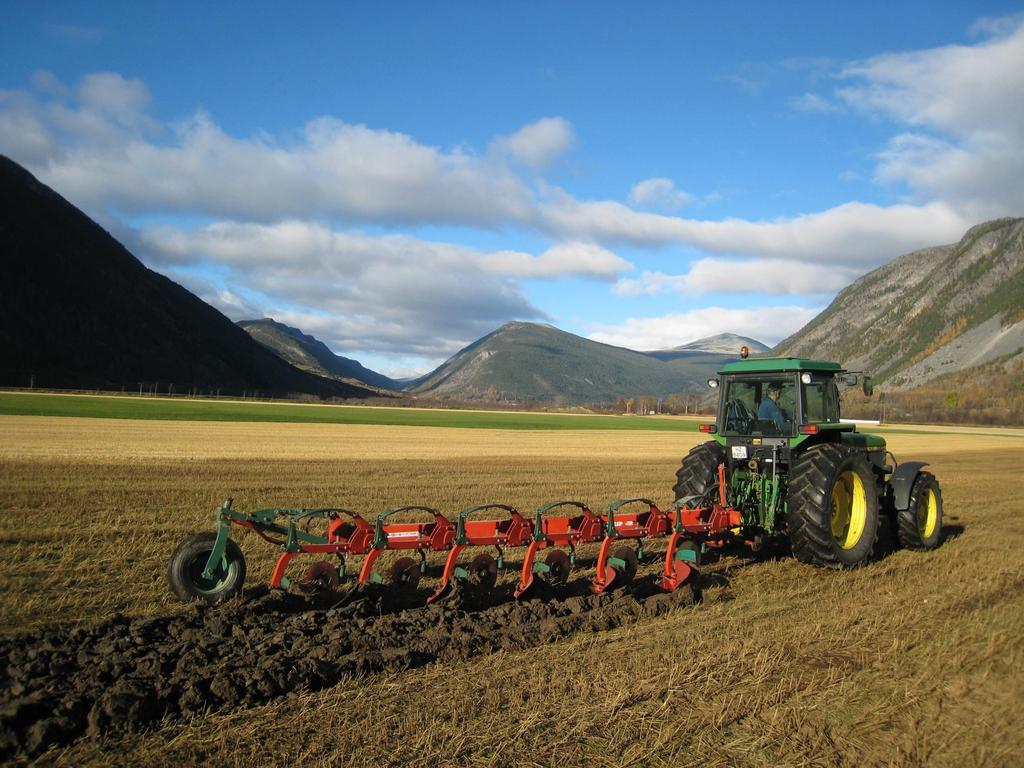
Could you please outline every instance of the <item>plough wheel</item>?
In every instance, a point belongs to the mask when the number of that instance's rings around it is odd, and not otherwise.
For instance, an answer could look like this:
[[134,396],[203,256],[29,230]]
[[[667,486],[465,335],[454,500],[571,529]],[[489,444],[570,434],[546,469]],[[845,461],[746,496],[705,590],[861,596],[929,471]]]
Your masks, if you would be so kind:
[[330,561],[319,561],[309,566],[304,573],[298,587],[304,592],[328,591],[337,589],[341,580],[337,569]]
[[634,549],[626,545],[622,545],[615,550],[612,555],[613,558],[623,561],[624,566],[620,568],[615,568],[616,572],[615,585],[617,587],[626,585],[632,582],[638,567],[638,560]]
[[480,553],[473,558],[468,569],[468,583],[480,591],[486,591],[491,589],[495,585],[497,577],[497,562],[492,556],[486,553]]
[[168,579],[173,592],[184,600],[198,600],[211,605],[232,598],[240,592],[246,575],[246,562],[241,550],[233,540],[228,539],[223,559],[212,579],[204,578],[202,574],[214,546],[217,534],[210,532],[195,534],[185,540],[173,554],[168,567]]
[[414,558],[406,556],[398,559],[391,568],[389,576],[389,584],[399,590],[411,592],[416,590],[421,574],[419,565]]
[[555,549],[549,552],[545,558],[545,563],[548,567],[548,571],[541,574],[541,576],[548,584],[555,585],[564,585],[568,580],[571,569],[570,559],[563,550]]

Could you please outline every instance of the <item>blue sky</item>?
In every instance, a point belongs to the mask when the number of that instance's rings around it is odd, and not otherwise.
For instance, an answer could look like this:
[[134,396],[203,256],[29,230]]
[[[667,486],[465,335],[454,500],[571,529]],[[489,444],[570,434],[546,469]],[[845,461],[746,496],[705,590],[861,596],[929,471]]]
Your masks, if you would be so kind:
[[268,315],[311,332],[342,353],[393,375],[429,369],[458,348],[510,319],[540,320],[597,340],[643,349],[673,346],[726,330],[774,343],[809,321],[849,280],[911,249],[957,240],[974,222],[1024,212],[1024,6],[1010,3],[472,3],[7,3],[0,33],[0,148],[102,223],[148,265],[173,277],[235,319]]

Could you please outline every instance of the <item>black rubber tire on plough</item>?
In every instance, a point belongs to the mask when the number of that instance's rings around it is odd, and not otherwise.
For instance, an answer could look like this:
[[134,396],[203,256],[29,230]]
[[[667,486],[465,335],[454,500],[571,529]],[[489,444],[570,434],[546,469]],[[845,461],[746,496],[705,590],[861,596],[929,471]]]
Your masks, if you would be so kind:
[[923,551],[936,548],[940,544],[943,513],[943,505],[940,487],[934,475],[928,472],[920,472],[915,480],[910,492],[908,509],[897,511],[897,534],[900,545],[907,549]]
[[168,567],[168,581],[174,593],[183,600],[204,602],[211,605],[230,599],[240,593],[246,576],[246,562],[241,550],[233,540],[228,539],[224,555],[227,565],[217,579],[203,579],[202,573],[214,546],[216,534],[211,531],[193,535],[184,541],[173,554]]
[[297,585],[300,591],[310,594],[334,591],[339,587],[341,580],[337,569],[330,561],[319,561],[312,564],[305,570],[301,579]]
[[479,592],[486,592],[491,590],[495,585],[498,573],[497,560],[487,553],[479,553],[472,560],[468,569],[468,584]]
[[673,488],[675,500],[693,496],[703,497],[717,486],[717,467],[725,461],[725,448],[713,440],[694,446],[682,461],[680,469],[676,473],[677,481]]
[[863,453],[843,445],[829,443],[810,447],[796,458],[791,467],[787,500],[787,529],[793,555],[803,563],[839,569],[848,569],[864,564],[872,557],[878,534],[879,514],[878,491],[874,475]]
[[413,558],[406,556],[398,559],[393,565],[389,574],[389,584],[401,591],[406,592],[415,592],[418,586],[421,574],[420,564]]
[[548,570],[541,574],[541,579],[547,583],[554,586],[560,586],[566,584],[571,572],[571,564],[569,556],[562,550],[558,549],[553,549],[546,556],[544,562],[548,566]]

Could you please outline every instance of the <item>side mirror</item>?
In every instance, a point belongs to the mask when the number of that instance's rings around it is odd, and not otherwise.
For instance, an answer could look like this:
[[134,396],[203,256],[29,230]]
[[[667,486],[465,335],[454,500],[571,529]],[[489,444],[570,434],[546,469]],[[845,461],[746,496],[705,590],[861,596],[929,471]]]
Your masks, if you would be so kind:
[[862,390],[865,396],[870,398],[873,394],[873,384],[869,376],[865,375],[863,381],[862,386]]
[[708,387],[713,389],[718,388],[719,382],[717,378],[712,377],[707,380]]
[[856,386],[858,383],[858,378],[857,374],[847,374],[844,378],[844,383],[848,386]]

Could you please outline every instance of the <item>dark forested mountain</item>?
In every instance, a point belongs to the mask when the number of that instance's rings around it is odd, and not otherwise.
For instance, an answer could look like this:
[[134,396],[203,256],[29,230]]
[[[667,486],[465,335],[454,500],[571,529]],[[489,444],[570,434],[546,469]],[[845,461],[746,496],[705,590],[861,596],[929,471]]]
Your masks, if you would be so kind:
[[298,368],[325,377],[392,390],[401,389],[401,384],[390,378],[365,367],[357,361],[335,354],[320,340],[299,330],[269,318],[257,320],[239,321],[238,325],[258,342]]
[[372,394],[367,389],[301,372],[260,345],[224,315],[166,277],[147,268],[99,225],[10,159],[0,156],[0,371],[0,384],[26,387],[32,379],[38,387],[122,389],[156,385],[165,393],[172,383],[178,393],[193,388],[233,393],[257,390],[265,394],[305,393],[325,397],[360,397]]

